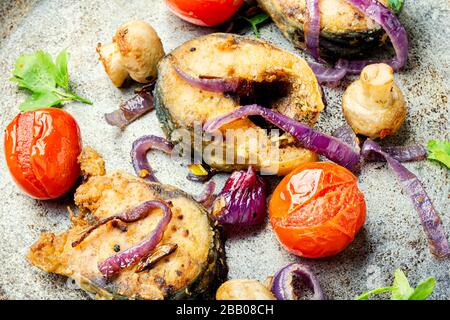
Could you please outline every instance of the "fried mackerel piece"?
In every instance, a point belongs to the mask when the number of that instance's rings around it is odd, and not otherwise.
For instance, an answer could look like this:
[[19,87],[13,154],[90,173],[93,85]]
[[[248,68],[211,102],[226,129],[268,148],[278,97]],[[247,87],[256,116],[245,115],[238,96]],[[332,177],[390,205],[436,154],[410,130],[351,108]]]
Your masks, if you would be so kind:
[[[219,233],[210,219],[206,210],[185,193],[173,187],[155,183],[148,183],[141,179],[118,171],[105,174],[103,159],[92,148],[86,148],[80,157],[81,167],[86,180],[75,192],[75,202],[80,210],[80,214],[72,219],[72,226],[62,234],[43,233],[40,238],[30,249],[27,259],[35,266],[45,271],[62,275],[72,278],[78,282],[81,288],[101,299],[167,299],[210,298],[226,277],[226,270],[224,251]],[[130,223],[125,223],[115,220],[100,226],[91,233],[78,245],[73,247],[72,243],[80,238],[81,234],[97,221],[135,207],[144,202],[157,199],[171,205],[172,217],[161,241],[152,254],[152,263],[140,273],[138,264],[124,269],[117,275],[107,278],[99,271],[98,264],[119,252],[134,246],[146,238],[159,222],[163,214],[162,209],[154,209],[143,219]]]
[[[281,49],[265,41],[254,38],[230,34],[216,33],[190,40],[177,48],[160,61],[158,68],[158,78],[155,89],[155,105],[157,116],[167,136],[172,140],[177,141],[176,129],[184,129],[194,133],[196,123],[202,125],[207,121],[226,114],[244,105],[255,103],[275,110],[296,120],[313,126],[324,107],[321,89],[313,72],[305,60],[296,55]],[[300,147],[289,134],[283,134],[279,137],[268,136],[267,129],[273,128],[259,116],[239,120],[221,128],[224,132],[228,129],[242,130],[238,137],[258,136],[258,143],[233,141],[226,135],[223,143],[215,142],[218,150],[225,150],[214,154],[202,152],[205,162],[215,169],[223,171],[230,171],[247,168],[250,163],[256,170],[278,168],[277,174],[284,175],[300,163],[318,160],[315,154]],[[245,84],[242,89],[235,92],[214,92],[200,89],[180,75],[180,70],[191,78],[214,79],[233,79]],[[228,149],[235,153],[234,162],[224,158]],[[211,141],[203,138],[203,148],[209,147]],[[277,152],[270,152],[270,148],[279,141]],[[258,146],[255,151],[245,145]],[[199,152],[198,145],[194,143],[194,148]]]
[[[361,13],[345,0],[320,0],[319,4],[321,23],[320,41],[321,55],[327,57],[335,59],[339,57],[351,58],[355,58],[364,54],[385,41],[387,37],[381,26]],[[257,0],[259,4],[271,17],[285,37],[291,41],[295,46],[304,48],[304,27],[305,23],[308,19],[308,13],[306,0]],[[387,0],[379,0],[382,4],[386,5]]]

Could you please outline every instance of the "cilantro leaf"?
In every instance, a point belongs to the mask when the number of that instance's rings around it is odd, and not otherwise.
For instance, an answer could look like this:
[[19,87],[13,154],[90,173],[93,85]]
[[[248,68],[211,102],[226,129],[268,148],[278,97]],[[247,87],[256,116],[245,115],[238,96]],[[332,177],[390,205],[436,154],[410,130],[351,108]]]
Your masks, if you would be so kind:
[[395,13],[399,13],[401,10],[403,6],[404,2],[404,0],[388,0],[387,5],[390,10],[391,10]]
[[250,23],[253,31],[257,38],[258,37],[259,39],[260,36],[258,28],[258,25],[262,24],[264,22],[269,19],[269,17],[266,13],[262,12],[260,13],[259,13],[250,18],[248,18],[244,17],[245,20]]
[[19,110],[23,112],[36,110],[42,108],[48,107],[52,107],[58,105],[67,99],[61,98],[57,95],[51,92],[36,92],[31,95],[28,99],[19,106]]
[[33,92],[43,92],[50,91],[55,88],[56,84],[55,76],[56,72],[56,68],[50,55],[40,50],[34,54],[26,55],[21,55],[16,61],[15,68],[13,72],[14,77],[12,80],[18,83],[19,87],[25,88]]
[[56,81],[59,86],[67,90],[68,90],[69,75],[68,74],[68,61],[69,57],[68,53],[66,49],[65,49],[57,56],[56,61]]
[[62,102],[76,100],[92,105],[92,102],[77,95],[70,91],[69,87],[68,62],[69,56],[65,48],[56,58],[56,63],[54,63],[52,57],[47,53],[41,50],[31,54],[22,54],[17,58],[11,81],[17,83],[19,87],[27,89],[33,94],[24,102],[18,107],[22,111],[29,111],[47,107],[53,107],[61,104]]
[[414,291],[414,290],[410,285],[407,278],[406,277],[402,270],[398,269],[397,269],[394,274],[394,279],[393,286],[394,290],[392,291],[391,300],[408,300]]
[[428,143],[427,147],[428,151],[428,159],[438,161],[442,163],[449,168],[450,168],[450,141],[446,141],[430,140]]
[[413,293],[409,298],[409,300],[424,300],[428,298],[431,295],[436,283],[435,279],[432,277],[430,277],[425,280],[419,283],[415,289]]

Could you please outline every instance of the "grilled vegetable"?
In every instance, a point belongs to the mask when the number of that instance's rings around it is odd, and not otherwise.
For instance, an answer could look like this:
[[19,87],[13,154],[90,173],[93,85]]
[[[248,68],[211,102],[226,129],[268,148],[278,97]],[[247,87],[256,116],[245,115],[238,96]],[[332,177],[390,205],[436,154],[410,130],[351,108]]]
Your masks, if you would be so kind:
[[[212,34],[189,41],[177,48],[160,62],[158,70],[159,75],[155,90],[155,106],[158,117],[167,136],[176,141],[173,130],[184,128],[193,134],[195,122],[203,123],[237,109],[241,105],[258,102],[264,107],[273,109],[296,120],[310,125],[314,124],[320,112],[324,108],[321,90],[312,71],[304,60],[263,41],[252,38],[226,34]],[[234,141],[228,138],[228,143],[215,142],[225,151],[221,154],[203,155],[205,162],[213,168],[225,171],[244,169],[251,164],[256,170],[277,168],[274,172],[281,175],[287,174],[294,167],[300,163],[313,161],[317,158],[315,154],[300,147],[296,141],[287,133],[276,138],[279,143],[275,152],[270,152],[273,148],[273,137],[268,135],[266,129],[271,126],[259,117],[235,121],[222,129],[227,138],[226,129],[242,129],[237,136],[247,138],[253,133],[258,136],[258,150],[253,150],[243,147],[248,141]],[[234,151],[235,161],[230,164],[225,162],[226,149]],[[204,139],[203,147],[210,145],[211,141]],[[209,87],[198,88],[204,84],[206,78]],[[245,82],[245,90],[239,90]],[[176,69],[189,77],[183,76]],[[231,90],[232,94],[224,91]]]
[[164,50],[161,41],[153,27],[144,21],[138,20],[134,20],[121,25],[117,30],[111,44],[103,45],[99,43],[97,47],[97,51],[99,55],[106,72],[115,86],[120,87],[129,76],[134,80],[140,83],[148,83],[156,77],[156,66],[158,62],[164,55]]
[[260,282],[256,280],[244,279],[232,279],[234,280],[229,280],[222,284],[217,291],[216,296],[216,300],[276,300],[274,296],[270,290],[266,286]]
[[352,242],[365,220],[366,208],[364,197],[357,185],[356,177],[346,169],[335,164],[324,162],[303,164],[282,180],[275,190],[269,203],[270,222],[279,240],[287,250],[299,256],[310,258],[319,258],[334,255],[342,251]]
[[366,66],[363,70],[359,79],[351,84],[346,90],[343,96],[343,102],[342,107],[345,118],[355,133],[364,135],[372,139],[381,138],[394,134],[399,130],[405,119],[407,113],[405,100],[400,89],[394,82],[393,70],[388,64],[381,63]]
[[[320,49],[321,56],[334,58],[339,57],[345,57],[350,58],[359,56],[382,43],[385,38],[385,33],[379,24],[368,18],[344,0],[323,0],[319,2],[321,26],[320,37]],[[257,0],[260,5],[271,17],[286,38],[293,42],[294,45],[303,48],[304,46],[304,26],[308,19],[308,15],[307,4],[305,0]],[[381,0],[381,3],[386,4],[387,1]]]
[[[76,190],[75,200],[82,214],[72,218],[73,225],[66,231],[60,234],[44,233],[28,254],[29,262],[45,271],[60,274],[75,279],[84,290],[96,294],[97,298],[183,299],[200,296],[208,298],[223,281],[226,274],[222,245],[218,233],[204,208],[193,200],[190,196],[172,187],[155,183],[148,183],[142,179],[120,172],[97,176],[90,172],[84,172],[84,176],[91,177]],[[157,200],[169,205],[172,217],[158,246],[138,264],[134,264],[121,270],[114,277],[106,277],[99,271],[99,264],[140,243],[152,233],[163,214],[160,209],[151,210],[148,215],[134,222],[120,222],[121,226],[113,220],[99,226],[93,230],[80,242],[76,242],[84,232],[101,220],[119,214],[144,202]],[[175,251],[167,249],[162,259],[155,259],[164,246],[169,244],[177,246]],[[82,168],[97,168],[98,160],[93,167],[82,163]],[[92,156],[80,158],[95,161]]]

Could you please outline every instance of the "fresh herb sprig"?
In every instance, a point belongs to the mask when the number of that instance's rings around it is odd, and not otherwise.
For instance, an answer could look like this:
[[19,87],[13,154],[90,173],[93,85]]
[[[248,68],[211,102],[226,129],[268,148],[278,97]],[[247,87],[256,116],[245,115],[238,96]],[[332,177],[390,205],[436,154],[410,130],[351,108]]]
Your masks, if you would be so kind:
[[449,168],[450,168],[450,141],[446,141],[430,140],[427,145],[428,153],[428,159],[438,161],[440,162]]
[[399,13],[403,7],[404,3],[404,0],[388,0],[387,5],[389,9],[390,9],[395,13]]
[[250,23],[252,29],[255,36],[259,38],[260,36],[259,29],[259,25],[269,20],[269,16],[264,12],[261,12],[249,18],[245,17],[242,17],[249,23]]
[[10,80],[16,83],[22,88],[29,90],[31,94],[19,107],[20,111],[30,111],[47,107],[61,106],[63,102],[76,100],[88,104],[92,104],[92,102],[73,93],[69,85],[68,63],[69,57],[67,50],[65,48],[57,57],[54,63],[52,57],[47,53],[41,50],[31,54],[22,54],[17,58],[13,72],[13,76]]
[[368,300],[369,296],[384,293],[391,292],[391,300],[425,300],[431,295],[436,283],[435,279],[433,277],[429,277],[418,284],[416,288],[412,288],[409,283],[407,278],[402,270],[397,269],[394,274],[394,281],[392,286],[379,288],[368,291],[362,294],[355,298],[357,300]]

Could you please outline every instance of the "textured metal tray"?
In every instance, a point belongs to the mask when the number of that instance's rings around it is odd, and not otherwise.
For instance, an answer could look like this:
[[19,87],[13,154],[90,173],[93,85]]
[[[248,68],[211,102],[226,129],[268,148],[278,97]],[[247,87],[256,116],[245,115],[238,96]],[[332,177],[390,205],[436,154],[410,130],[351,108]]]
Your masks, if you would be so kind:
[[[167,53],[188,39],[213,31],[196,27],[183,22],[168,12],[162,0],[71,1],[67,0],[38,1],[30,0],[13,1],[3,0],[0,4],[0,124],[2,131],[18,111],[17,107],[25,96],[8,79],[15,60],[19,53],[43,48],[55,56],[62,48],[68,48],[71,54],[69,69],[72,84],[76,92],[93,100],[94,106],[72,103],[65,107],[78,121],[81,128],[84,144],[94,146],[105,158],[108,170],[121,169],[132,173],[129,152],[132,141],[143,134],[163,135],[154,114],[149,114],[134,123],[123,132],[107,126],[102,115],[116,108],[120,101],[131,95],[132,89],[118,90],[111,84],[98,60],[95,48],[98,42],[109,42],[118,25],[130,19],[143,19],[151,23],[160,35]],[[372,164],[365,167],[359,178],[359,185],[365,194],[367,203],[367,221],[355,240],[344,252],[331,258],[308,261],[319,278],[328,297],[335,299],[350,299],[362,291],[391,282],[393,271],[399,267],[405,271],[413,284],[429,275],[434,275],[438,283],[432,299],[450,299],[450,258],[438,260],[430,256],[425,236],[416,213],[407,197],[403,195],[393,176],[384,164]],[[446,0],[438,0],[431,3],[426,1],[407,1],[400,18],[409,32],[411,47],[408,65],[396,78],[406,97],[409,111],[406,123],[397,137],[387,140],[386,144],[426,143],[429,139],[449,139],[449,114],[448,87],[450,71],[450,3]],[[6,168],[3,152],[0,152],[0,240],[0,299],[75,299],[88,297],[63,277],[47,274],[31,266],[26,259],[28,249],[42,231],[62,232],[68,225],[67,205],[73,205],[69,196],[55,201],[35,201],[22,194],[13,183]],[[240,231],[226,242],[230,278],[254,278],[263,280],[288,262],[303,260],[288,253],[279,245],[269,223],[259,228]],[[435,163],[425,161],[407,164],[408,168],[420,176],[443,221],[447,234],[450,234],[449,170]],[[186,169],[158,153],[151,153],[149,157],[162,181],[193,193],[198,193],[202,187],[185,179]],[[348,83],[339,88],[325,91],[329,105],[321,115],[317,127],[328,133],[343,123],[340,105],[342,90]],[[271,23],[262,29],[261,37],[289,50],[295,51]],[[227,175],[215,176],[220,188]]]

